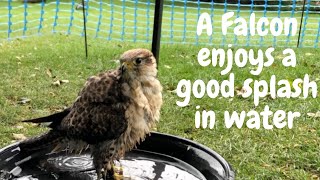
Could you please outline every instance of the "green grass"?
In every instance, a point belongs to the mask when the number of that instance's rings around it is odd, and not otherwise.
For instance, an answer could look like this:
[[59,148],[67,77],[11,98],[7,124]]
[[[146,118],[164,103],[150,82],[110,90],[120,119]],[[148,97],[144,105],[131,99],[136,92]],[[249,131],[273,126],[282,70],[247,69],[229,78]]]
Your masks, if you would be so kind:
[[[199,142],[211,148],[223,156],[233,166],[237,173],[237,179],[308,179],[320,177],[320,125],[319,118],[306,116],[308,112],[317,112],[319,108],[319,97],[303,99],[299,98],[291,99],[279,98],[274,100],[263,97],[258,107],[254,107],[252,98],[246,99],[238,97],[230,98],[219,98],[212,99],[205,97],[201,99],[191,98],[190,105],[184,108],[176,106],[176,101],[182,100],[173,91],[181,79],[189,79],[193,82],[197,79],[201,79],[207,82],[211,79],[221,81],[229,77],[219,75],[221,68],[208,67],[204,68],[199,65],[196,59],[197,54],[201,47],[186,45],[162,45],[160,57],[159,76],[164,88],[163,95],[164,103],[161,114],[161,121],[156,130],[161,132],[173,134]],[[0,64],[2,77],[0,83],[0,146],[3,147],[9,144],[14,140],[12,133],[20,133],[30,136],[44,132],[45,128],[21,123],[20,120],[43,116],[60,110],[72,104],[87,77],[118,66],[115,60],[126,50],[137,47],[149,48],[149,44],[133,43],[119,43],[96,39],[89,39],[89,60],[84,59],[83,39],[76,36],[58,35],[56,35],[7,41],[0,43]],[[287,79],[291,81],[297,78],[303,78],[304,74],[309,73],[312,80],[320,78],[319,70],[320,65],[318,56],[320,49],[296,49],[298,63],[296,68],[284,68],[281,64],[281,55],[282,49],[277,49],[274,53],[276,63],[270,68],[265,68],[261,74],[255,77],[249,74],[250,64],[243,68],[234,67],[232,71],[236,77],[235,86],[241,86],[244,79],[251,77],[255,79],[264,79],[268,81],[272,73],[279,79]],[[262,128],[258,130],[250,129],[244,127],[240,129],[234,127],[226,129],[223,122],[223,111],[247,111],[254,109],[259,112],[263,110],[265,105],[269,105],[272,111],[280,109],[287,111],[297,111],[301,113],[301,117],[294,121],[294,125],[292,129],[285,128],[281,129],[266,130]],[[212,129],[196,129],[194,125],[194,116],[197,105],[201,105],[201,109],[214,110],[217,115],[216,126]],[[53,81],[66,79],[71,82],[58,86],[52,85]],[[23,105],[17,102],[24,96],[32,100],[28,103]],[[52,70],[52,77],[48,77],[47,72],[48,68]],[[17,129],[17,125],[23,126],[23,129]]]

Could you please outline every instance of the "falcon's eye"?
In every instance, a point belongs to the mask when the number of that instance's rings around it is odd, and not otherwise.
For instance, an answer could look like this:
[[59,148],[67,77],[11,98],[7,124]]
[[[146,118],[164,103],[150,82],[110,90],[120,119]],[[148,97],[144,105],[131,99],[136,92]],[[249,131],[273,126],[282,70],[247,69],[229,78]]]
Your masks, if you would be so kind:
[[136,64],[140,64],[142,61],[142,59],[140,58],[138,58],[135,60]]

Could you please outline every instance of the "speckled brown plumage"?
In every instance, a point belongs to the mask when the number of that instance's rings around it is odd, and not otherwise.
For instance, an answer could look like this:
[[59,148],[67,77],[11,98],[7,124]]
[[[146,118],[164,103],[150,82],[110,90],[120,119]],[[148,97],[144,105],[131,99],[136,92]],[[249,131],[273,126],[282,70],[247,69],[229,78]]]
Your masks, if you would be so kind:
[[47,117],[40,118],[24,121],[37,123],[46,122],[51,122],[49,127],[53,128],[47,134],[22,142],[20,146],[22,150],[26,150],[35,149],[35,144],[37,148],[50,144],[55,144],[53,151],[65,150],[81,152],[84,149],[90,147],[98,177],[101,178],[101,172],[105,179],[107,171],[111,170],[113,160],[121,158],[125,153],[135,147],[135,145],[144,139],[146,135],[150,133],[151,129],[159,119],[162,102],[161,85],[157,78],[156,61],[151,52],[145,49],[135,49],[125,52],[120,59],[121,67],[89,78],[72,106],[64,111]]

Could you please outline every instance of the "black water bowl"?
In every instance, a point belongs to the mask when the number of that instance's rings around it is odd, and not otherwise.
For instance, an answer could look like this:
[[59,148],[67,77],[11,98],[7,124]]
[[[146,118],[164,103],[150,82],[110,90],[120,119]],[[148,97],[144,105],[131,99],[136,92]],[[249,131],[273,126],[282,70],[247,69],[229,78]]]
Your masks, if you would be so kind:
[[[231,167],[220,155],[208,148],[195,142],[178,137],[159,133],[152,133],[138,148],[126,154],[125,158],[119,162],[116,162],[116,166],[121,167],[122,177],[129,180],[183,180],[231,180],[235,178],[234,172]],[[0,150],[0,179],[31,180],[54,180],[58,179],[69,180],[73,180],[96,179],[96,175],[92,164],[92,160],[88,151],[81,154],[67,154],[66,152],[56,153],[48,153],[50,149],[43,149],[32,155],[24,156],[20,155],[19,143],[15,143]]]

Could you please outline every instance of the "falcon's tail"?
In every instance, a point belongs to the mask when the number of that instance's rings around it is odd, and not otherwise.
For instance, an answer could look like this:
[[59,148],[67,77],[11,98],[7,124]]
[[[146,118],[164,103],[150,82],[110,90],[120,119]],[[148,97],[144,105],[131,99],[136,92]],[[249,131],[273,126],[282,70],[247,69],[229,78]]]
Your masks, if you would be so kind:
[[21,152],[25,154],[27,154],[35,152],[39,150],[45,149],[50,147],[54,147],[57,144],[62,141],[63,138],[62,138],[60,133],[56,131],[52,130],[45,134],[25,140],[19,143],[20,151]]
[[61,112],[56,113],[48,116],[32,119],[21,121],[23,122],[40,123],[50,122],[52,123],[48,126],[51,128],[54,128],[58,126],[61,122],[65,116],[67,116],[70,112],[70,108],[68,108]]
[[[7,167],[4,169],[9,169],[13,168],[10,172],[16,172],[15,169],[23,163],[35,158],[40,158],[51,152],[52,152],[52,148],[57,144],[62,141],[62,138],[59,132],[55,132],[52,130],[47,133],[40,136],[29,139],[26,140],[13,145],[7,149],[5,149],[0,153],[2,153],[2,157],[0,157],[0,167]],[[1,171],[0,174],[0,179],[2,180],[1,175]]]
[[20,148],[22,153],[26,153],[28,154],[36,151],[39,150],[47,148],[51,146],[55,146],[57,144],[62,141],[62,137],[61,132],[57,131],[57,127],[59,126],[61,122],[64,118],[66,116],[70,113],[70,108],[68,108],[61,112],[56,113],[45,117],[37,118],[28,120],[24,120],[23,122],[40,123],[50,122],[51,124],[48,126],[53,129],[51,130],[45,134],[25,140],[25,141],[20,142],[19,146]]

